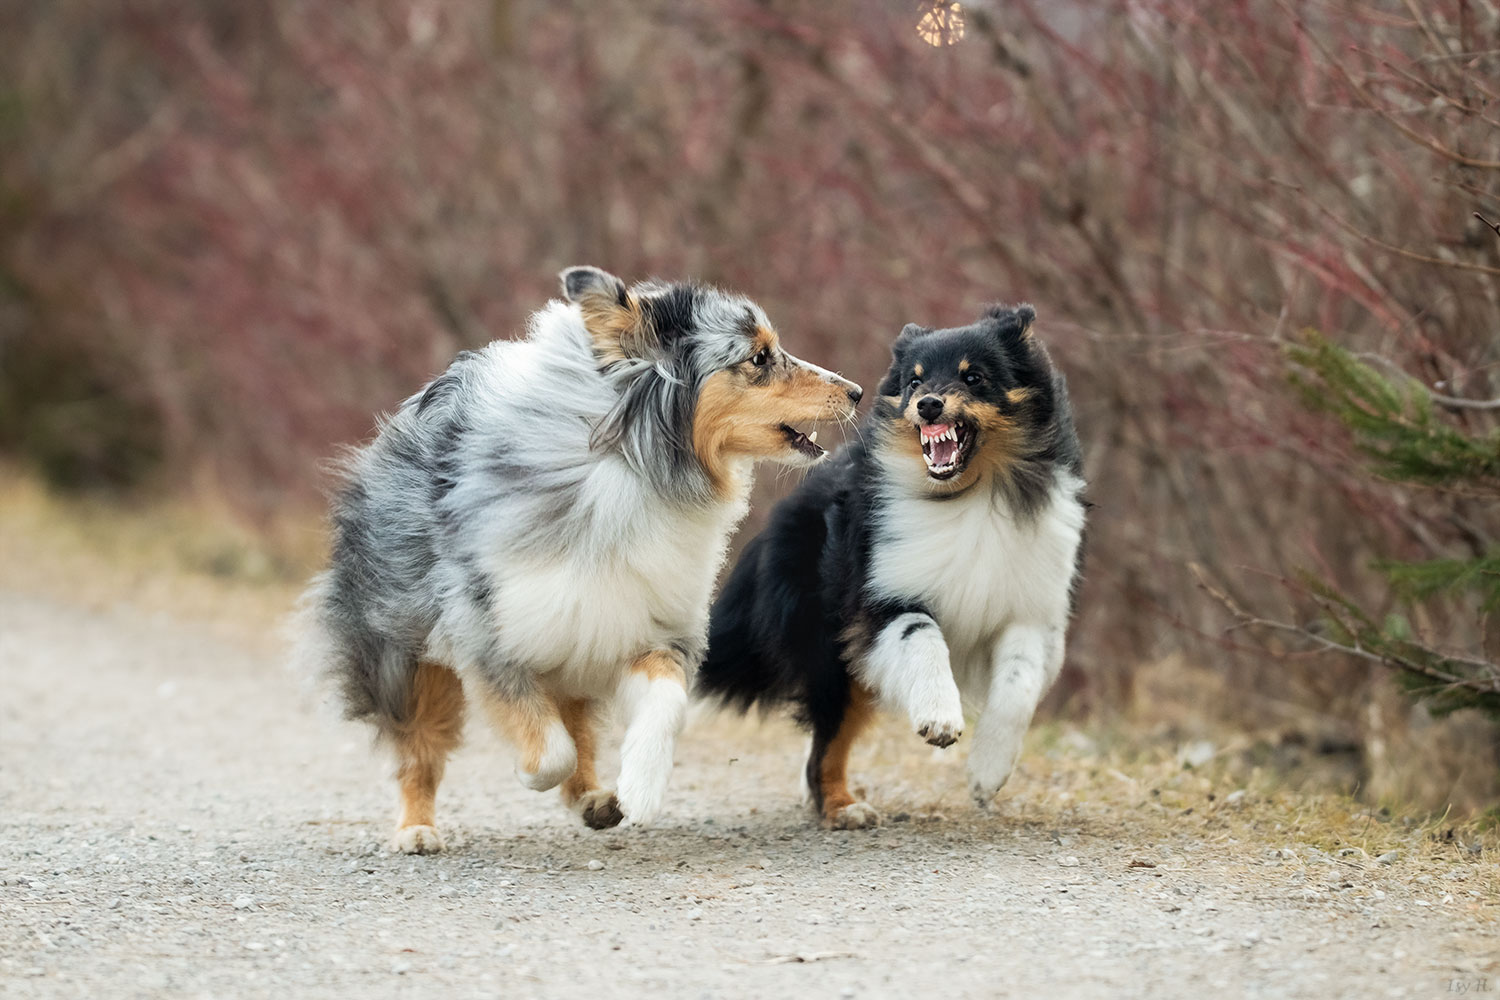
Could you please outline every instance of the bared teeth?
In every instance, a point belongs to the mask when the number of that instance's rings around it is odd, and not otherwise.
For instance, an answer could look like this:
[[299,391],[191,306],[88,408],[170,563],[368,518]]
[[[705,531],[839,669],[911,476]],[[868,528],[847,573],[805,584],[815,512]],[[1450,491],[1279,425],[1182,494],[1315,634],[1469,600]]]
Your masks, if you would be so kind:
[[811,443],[816,443],[818,433],[816,430],[807,435],[807,440]]

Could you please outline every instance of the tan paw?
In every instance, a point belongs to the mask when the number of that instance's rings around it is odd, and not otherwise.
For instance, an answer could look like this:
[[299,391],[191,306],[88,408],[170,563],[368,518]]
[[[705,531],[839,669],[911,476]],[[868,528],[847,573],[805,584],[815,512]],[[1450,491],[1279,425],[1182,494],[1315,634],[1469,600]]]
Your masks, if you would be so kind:
[[881,816],[874,808],[865,802],[856,801],[828,813],[824,818],[824,826],[829,829],[848,830],[862,829],[878,827],[881,823]]
[[617,826],[624,817],[615,792],[596,789],[584,794],[574,806],[579,812],[585,824],[592,829],[605,829]]
[[432,854],[440,852],[444,849],[444,840],[435,827],[428,825],[413,825],[397,829],[392,839],[391,846],[393,850],[407,854]]

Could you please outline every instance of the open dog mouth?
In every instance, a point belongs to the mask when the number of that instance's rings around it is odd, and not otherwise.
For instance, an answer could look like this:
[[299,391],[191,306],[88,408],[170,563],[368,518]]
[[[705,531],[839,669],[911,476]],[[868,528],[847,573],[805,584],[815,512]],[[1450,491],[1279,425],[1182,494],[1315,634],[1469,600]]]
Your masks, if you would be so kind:
[[919,425],[923,455],[930,478],[945,480],[955,475],[966,462],[973,437],[973,429],[961,419],[953,422]]
[[798,452],[810,458],[818,458],[824,455],[826,451],[816,444],[817,430],[809,434],[805,434],[786,424],[780,424],[779,429],[785,436],[789,445]]

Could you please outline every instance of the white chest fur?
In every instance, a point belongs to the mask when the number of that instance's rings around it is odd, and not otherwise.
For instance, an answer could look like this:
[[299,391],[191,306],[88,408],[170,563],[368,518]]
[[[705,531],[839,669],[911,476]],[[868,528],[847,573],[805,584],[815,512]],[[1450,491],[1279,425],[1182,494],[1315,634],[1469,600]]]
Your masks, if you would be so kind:
[[598,538],[574,538],[557,553],[538,558],[496,560],[491,575],[498,582],[491,607],[501,643],[511,657],[551,676],[555,685],[587,695],[613,691],[621,670],[642,653],[678,641],[698,639],[705,630],[712,585],[725,556],[729,535],[746,510],[741,498],[688,515],[630,503],[629,495],[617,495],[614,523],[595,522]]
[[1059,473],[1047,505],[1036,515],[1020,520],[986,489],[974,489],[967,495],[942,501],[906,493],[882,497],[874,526],[868,587],[873,596],[921,602],[933,614],[947,639],[956,670],[963,670],[974,658],[986,657],[1003,629],[1014,623],[1064,627],[1069,613],[1071,585],[1084,522],[1083,507],[1077,496],[1082,484],[1068,473]]

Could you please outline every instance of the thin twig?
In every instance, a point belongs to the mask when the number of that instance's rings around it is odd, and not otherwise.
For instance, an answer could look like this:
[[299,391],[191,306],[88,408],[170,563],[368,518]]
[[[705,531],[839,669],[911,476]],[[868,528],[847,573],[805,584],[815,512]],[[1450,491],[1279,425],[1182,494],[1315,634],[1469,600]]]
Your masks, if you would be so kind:
[[858,958],[857,953],[842,951],[831,951],[827,952],[817,952],[802,954],[791,954],[774,956],[765,960],[760,964],[772,965],[809,963],[824,960],[844,958]]
[[1395,362],[1381,355],[1368,352],[1359,352],[1353,355],[1357,360],[1375,363],[1400,376],[1413,379],[1418,382],[1431,400],[1438,405],[1454,409],[1493,410],[1500,409],[1500,399],[1473,399],[1446,395],[1426,386]]
[[1408,259],[1438,266],[1496,276],[1500,276],[1500,268],[1456,260],[1447,260],[1409,250],[1382,240],[1360,229],[1317,201],[1299,184],[1273,179],[1269,182],[1296,192],[1317,212],[1354,237],[1368,244]]
[[1372,95],[1369,91],[1333,53],[1316,34],[1309,30],[1295,10],[1284,0],[1279,0],[1279,4],[1292,20],[1299,30],[1343,79],[1357,97],[1363,104],[1410,140],[1453,162],[1479,169],[1500,169],[1500,161],[1481,159],[1467,156],[1444,145],[1436,139],[1411,128],[1397,118],[1395,114]]
[[1492,222],[1480,213],[1476,211],[1472,215],[1487,226],[1494,230],[1498,237],[1500,235],[1500,223]]
[[[1394,654],[1373,652],[1360,646],[1341,643],[1301,626],[1260,617],[1241,608],[1229,595],[1210,583],[1202,566],[1196,562],[1188,564],[1200,587],[1228,610],[1238,623],[1230,628],[1256,627],[1295,635],[1316,645],[1320,651],[1342,653],[1395,669],[1415,673],[1452,688],[1461,688],[1487,695],[1500,695],[1500,667],[1490,662],[1448,656],[1430,648],[1426,651],[1445,660],[1485,670],[1492,675],[1485,678],[1465,678]],[[1318,601],[1327,613],[1334,613],[1324,602]]]

